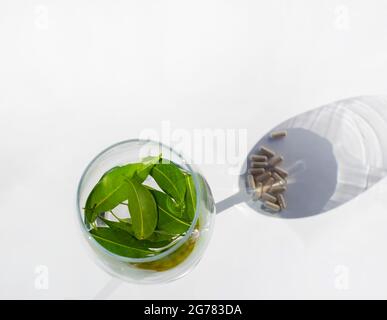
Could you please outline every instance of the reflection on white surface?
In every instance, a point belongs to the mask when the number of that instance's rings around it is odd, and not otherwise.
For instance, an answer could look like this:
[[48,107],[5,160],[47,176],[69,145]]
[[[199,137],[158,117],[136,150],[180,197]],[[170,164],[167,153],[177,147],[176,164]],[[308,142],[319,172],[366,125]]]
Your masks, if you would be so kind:
[[289,126],[296,126],[298,122],[309,117],[315,119],[306,125],[310,130],[325,137],[332,145],[333,151],[338,163],[338,180],[336,190],[325,209],[327,210],[352,199],[369,188],[386,176],[387,172],[387,97],[373,97],[369,96],[343,100],[323,107],[306,114],[299,119],[290,120]]

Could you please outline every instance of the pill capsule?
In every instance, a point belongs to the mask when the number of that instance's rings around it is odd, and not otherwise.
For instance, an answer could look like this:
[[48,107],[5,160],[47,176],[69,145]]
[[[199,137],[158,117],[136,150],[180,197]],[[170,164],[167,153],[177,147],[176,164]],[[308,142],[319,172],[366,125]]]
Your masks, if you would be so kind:
[[265,184],[267,185],[263,185],[262,190],[263,193],[268,193],[270,191],[271,187],[272,186]]
[[276,194],[284,192],[288,189],[287,188],[285,185],[279,184],[275,184],[271,187],[270,192],[271,193]]
[[274,196],[268,193],[263,193],[261,196],[262,199],[266,201],[273,202],[273,203],[277,201],[277,198]]
[[262,181],[262,183],[265,188],[265,189],[269,190],[268,186],[270,177],[268,177]]
[[268,164],[271,166],[275,166],[283,161],[283,157],[278,155],[277,155],[273,157],[269,160]]
[[251,155],[250,158],[251,161],[258,162],[266,162],[268,160],[267,156],[263,155]]
[[256,183],[256,187],[253,192],[253,201],[257,201],[257,200],[261,199],[262,193],[262,183],[258,183],[257,185]]
[[288,172],[281,168],[276,166],[274,169],[275,173],[276,172],[284,179],[288,177]]
[[285,209],[287,208],[287,204],[283,194],[281,193],[282,194],[278,194],[277,197],[278,204],[280,205],[281,209]]
[[280,207],[280,206],[274,203],[269,201],[265,201],[264,204],[265,207],[275,212],[279,212],[281,208]]
[[268,189],[266,190],[270,190],[270,189],[275,182],[275,179],[273,177],[269,177],[265,182],[264,187]]
[[269,158],[273,157],[275,154],[275,152],[266,147],[263,146],[261,147],[260,148],[259,154],[267,156]]
[[253,162],[250,164],[251,168],[266,168],[268,166],[268,162]]
[[271,133],[270,136],[273,139],[277,139],[282,138],[287,136],[287,131],[283,130],[284,131],[276,131]]
[[274,178],[276,182],[278,182],[282,184],[286,184],[287,183],[286,179],[284,179],[275,171],[272,172],[272,177]]
[[249,191],[253,191],[256,187],[255,181],[253,175],[249,174],[248,176],[247,174],[247,179],[248,187]]
[[249,169],[248,172],[249,174],[254,175],[259,175],[265,172],[265,169],[263,168],[251,168],[253,169]]
[[271,172],[267,171],[265,172],[260,175],[255,177],[256,181],[256,182],[260,182],[264,181],[268,178],[271,177]]

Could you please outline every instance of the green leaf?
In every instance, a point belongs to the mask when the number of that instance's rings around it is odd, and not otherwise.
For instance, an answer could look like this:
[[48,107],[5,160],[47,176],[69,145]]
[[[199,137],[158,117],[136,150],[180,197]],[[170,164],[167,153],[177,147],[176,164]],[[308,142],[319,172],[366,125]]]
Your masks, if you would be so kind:
[[121,202],[128,198],[128,185],[125,179],[133,177],[139,167],[139,164],[130,164],[120,167],[115,167],[105,173],[90,193],[85,205],[85,217],[87,222],[91,223],[95,221],[99,214],[113,209]]
[[122,166],[116,166],[105,173],[90,193],[86,203],[85,213],[86,221],[93,223],[99,214],[113,209],[121,202],[128,198],[128,189],[126,183],[127,178],[131,179],[132,178],[136,180],[140,183],[144,181],[149,174],[154,165],[160,161],[161,156],[155,157],[148,157],[144,159],[142,163],[133,163]]
[[161,158],[161,154],[158,156],[150,156],[143,159],[142,158],[141,166],[137,171],[136,175],[140,178],[140,182],[144,181],[148,176],[154,165],[160,162]]
[[113,230],[119,230],[124,231],[128,233],[133,236],[134,236],[134,231],[131,223],[123,221],[124,220],[118,221],[113,221],[100,217],[98,218],[101,220],[108,226]]
[[119,177],[125,178],[123,177],[132,178],[140,169],[144,168],[142,163],[131,163],[126,165],[113,167],[113,168],[104,173],[99,182],[101,182],[105,177],[111,178],[121,176]]
[[186,185],[187,187],[185,199],[185,216],[191,221],[193,220],[195,215],[196,209],[196,191],[194,183],[194,181],[191,175],[186,175]]
[[155,243],[167,241],[167,245],[168,245],[173,241],[176,239],[176,235],[165,232],[166,231],[155,230],[153,233],[147,240],[152,241],[150,242]]
[[174,164],[170,163],[166,164],[162,163],[163,164],[157,164],[152,168],[151,173],[152,176],[162,190],[174,199],[177,203],[182,203],[184,200],[186,190],[186,186],[185,177],[180,168]]
[[[147,189],[151,191],[154,197],[155,197],[159,194],[156,193],[158,192],[164,194],[165,197],[166,195],[165,204],[165,205],[171,213],[172,214],[177,217],[180,218],[182,218],[185,212],[185,202],[179,203],[176,202],[176,201],[166,194],[149,186],[145,186]],[[153,191],[157,192],[154,194]],[[157,200],[155,199],[156,200],[156,204],[157,204]]]
[[127,183],[129,187],[128,200],[128,205],[134,232],[137,239],[146,239],[152,234],[156,227],[157,223],[157,209],[156,204],[151,192],[146,188],[136,181],[129,179],[128,178]]
[[90,231],[90,232],[96,241],[104,247],[111,252],[125,257],[138,258],[142,258],[152,256],[158,252],[153,251],[148,248],[140,241],[132,237],[128,233],[121,231],[114,230],[107,228],[97,228]]
[[[149,238],[145,240],[140,240],[144,243],[148,244],[152,248],[158,248],[167,246],[170,242],[174,240],[175,236],[164,232],[155,230]],[[114,231],[114,230],[123,231],[129,233],[131,236],[135,236],[132,224],[123,220],[117,221],[113,221],[100,217],[101,220]]]
[[190,228],[190,223],[181,218],[177,217],[176,208],[172,199],[167,195],[162,192],[156,190],[152,190],[152,193],[155,198],[157,204],[158,214],[159,214],[157,228],[168,233],[177,235],[185,232]]
[[184,202],[180,203],[177,203],[176,201],[166,194],[149,186],[145,185],[146,188],[151,191],[154,197],[155,197],[156,203],[157,205],[157,198],[160,192],[165,197],[162,197],[162,201],[165,202],[165,207],[168,208],[168,211],[175,216],[179,218],[182,218],[185,211],[185,204]]

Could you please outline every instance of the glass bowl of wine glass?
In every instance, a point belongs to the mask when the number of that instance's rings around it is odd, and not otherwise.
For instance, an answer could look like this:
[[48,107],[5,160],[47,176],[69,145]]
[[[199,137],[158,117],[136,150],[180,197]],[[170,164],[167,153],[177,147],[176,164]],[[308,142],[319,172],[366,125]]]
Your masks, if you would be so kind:
[[[117,143],[100,152],[88,165],[82,175],[77,189],[77,214],[81,232],[87,244],[88,251],[102,268],[112,275],[126,281],[137,283],[160,283],[175,280],[188,273],[201,259],[209,242],[214,224],[215,208],[213,197],[207,182],[196,166],[170,147],[155,141],[134,139]],[[186,183],[182,182],[184,176]]]

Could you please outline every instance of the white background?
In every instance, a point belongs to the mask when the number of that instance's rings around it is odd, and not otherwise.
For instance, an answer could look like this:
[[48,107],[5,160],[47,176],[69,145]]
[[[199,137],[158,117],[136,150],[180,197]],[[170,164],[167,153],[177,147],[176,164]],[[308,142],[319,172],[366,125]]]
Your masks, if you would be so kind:
[[[121,140],[138,137],[146,127],[159,131],[163,120],[169,121],[172,129],[194,130],[208,128],[247,129],[249,148],[272,127],[291,116],[338,99],[365,94],[382,94],[386,92],[387,68],[387,2],[382,0],[270,1],[221,0],[171,1],[21,1],[1,0],[0,8],[0,298],[48,298],[61,299],[102,297],[132,299],[163,298],[211,299],[304,298],[387,298],[387,234],[386,199],[387,183],[383,182],[354,200],[326,214],[302,220],[281,220],[263,216],[245,206],[231,209],[217,216],[213,238],[200,264],[183,279],[165,285],[145,286],[114,282],[87,254],[77,225],[75,205],[76,187],[85,166],[101,149]],[[229,164],[201,165],[217,202],[232,194],[237,184],[236,177],[228,174]],[[48,269],[48,288],[36,286],[40,265]]]

